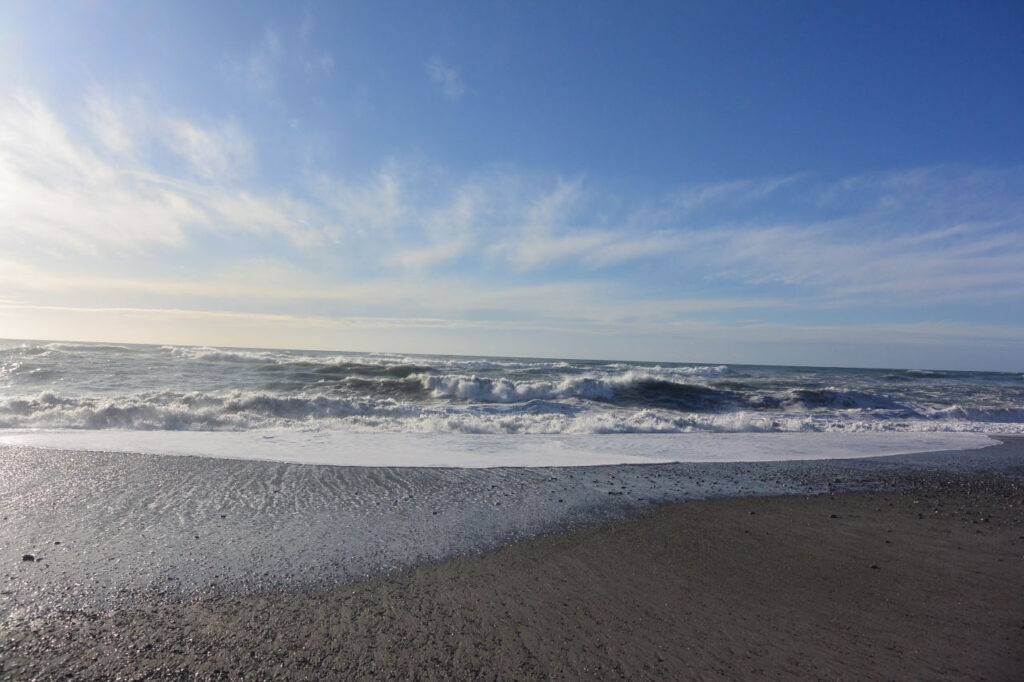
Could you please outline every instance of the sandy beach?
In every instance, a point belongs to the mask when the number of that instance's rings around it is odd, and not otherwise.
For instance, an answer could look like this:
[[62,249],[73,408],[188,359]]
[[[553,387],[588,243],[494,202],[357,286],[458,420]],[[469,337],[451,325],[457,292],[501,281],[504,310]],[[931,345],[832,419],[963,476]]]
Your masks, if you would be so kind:
[[497,2],[0,0],[0,682],[444,680],[1024,682],[1024,125],[1024,0],[985,2]]
[[[948,459],[919,456],[853,463],[839,461],[797,470],[775,468],[760,474],[803,481],[808,492],[657,503],[602,520],[596,516],[530,537],[399,567],[372,577],[319,586],[294,574],[243,589],[161,593],[141,589],[101,608],[56,601],[43,610],[9,609],[0,641],[0,675],[5,679],[283,679],[379,678],[470,679],[590,678],[607,679],[1016,679],[1024,667],[1024,480],[1019,442],[1012,440],[956,471]],[[23,605],[46,593],[45,580],[31,593],[27,570],[45,569],[47,561],[15,563],[7,556],[5,595]],[[51,553],[50,573],[59,570],[58,554]],[[300,563],[304,546],[299,540],[292,548]],[[176,457],[150,462],[169,467]],[[650,469],[652,479],[672,470]],[[136,556],[137,571],[150,569]]]

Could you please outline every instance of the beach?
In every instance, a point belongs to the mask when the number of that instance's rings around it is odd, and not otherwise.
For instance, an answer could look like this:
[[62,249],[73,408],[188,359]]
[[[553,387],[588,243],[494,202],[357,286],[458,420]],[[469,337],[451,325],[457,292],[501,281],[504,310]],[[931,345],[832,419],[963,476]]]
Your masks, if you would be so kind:
[[[397,677],[480,679],[567,678],[1014,679],[1022,668],[1024,633],[1024,452],[1020,439],[1001,438],[1002,444],[982,450],[819,462],[498,470],[383,471],[226,460],[4,450],[5,485],[23,495],[4,495],[5,618],[0,646],[0,674],[6,679],[299,679]],[[378,540],[349,513],[347,535],[337,533],[339,501],[350,499],[344,481],[357,482],[373,509],[390,506],[398,511],[363,518],[382,535]],[[446,489],[453,499],[472,500],[432,528],[417,525],[424,504],[437,504]],[[327,545],[353,543],[361,536],[365,546],[349,548],[350,567]],[[260,496],[237,492],[241,479],[266,488]],[[216,496],[218,481],[231,483],[234,497]],[[22,548],[30,546],[40,561],[22,561]],[[431,489],[435,497],[403,511]],[[547,509],[537,501],[559,494]]]
[[0,682],[202,680],[969,680],[1024,682],[1024,157],[1022,42],[1024,3],[408,2],[0,2]]

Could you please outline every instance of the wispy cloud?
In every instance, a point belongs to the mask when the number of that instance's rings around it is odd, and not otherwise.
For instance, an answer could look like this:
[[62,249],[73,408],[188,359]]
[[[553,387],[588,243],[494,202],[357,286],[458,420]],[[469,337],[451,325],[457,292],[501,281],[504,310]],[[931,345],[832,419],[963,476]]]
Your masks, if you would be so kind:
[[760,179],[743,179],[712,183],[705,183],[679,189],[669,194],[661,208],[675,213],[681,212],[685,213],[712,205],[720,205],[727,202],[733,205],[747,203],[766,198],[780,190],[794,185],[809,178],[806,174],[796,174],[791,176]]
[[279,77],[279,66],[283,57],[284,51],[282,44],[277,32],[271,28],[266,28],[262,38],[245,59],[242,75],[245,86],[253,92],[261,94],[269,93],[276,88]]
[[[0,102],[0,231],[6,251],[0,259],[0,287],[27,305],[58,305],[70,301],[174,308],[186,301],[197,310],[287,312],[299,302],[322,316],[436,319],[458,324],[476,321],[597,333],[681,333],[699,323],[776,334],[765,320],[781,316],[805,321],[826,310],[857,307],[861,318],[951,303],[1024,303],[1024,170],[936,167],[823,181],[812,176],[738,180],[629,199],[586,177],[561,177],[503,168],[459,176],[446,169],[390,160],[371,173],[342,178],[312,166],[283,189],[262,184],[258,145],[234,120],[194,120],[174,112],[154,114],[141,98],[119,100],[94,87],[74,115],[61,118],[37,96],[23,94]],[[117,270],[121,262],[131,262],[133,273]],[[778,326],[793,333],[807,323]]]
[[482,229],[490,223],[494,200],[486,183],[470,180],[462,184],[447,203],[424,212],[423,217],[414,230],[405,230],[404,237],[408,246],[399,249],[388,261],[406,269],[419,270],[431,269],[454,260],[476,246]]
[[110,96],[94,87],[87,96],[85,110],[86,120],[94,135],[110,152],[122,156],[130,154],[134,149],[136,132],[130,122],[126,107],[116,102]]
[[[92,252],[104,247],[126,252],[159,245],[181,247],[188,243],[190,230],[216,230],[278,234],[294,241],[308,241],[308,233],[295,217],[308,212],[299,200],[262,192],[258,195],[225,182],[248,160],[250,147],[244,135],[231,125],[206,130],[184,120],[167,120],[168,129],[142,131],[146,143],[127,135],[125,127],[99,127],[93,140],[77,139],[41,100],[31,95],[20,95],[0,104],[0,204],[3,208],[1,229],[10,237],[19,236],[35,244],[46,243],[64,249]],[[131,155],[134,148],[162,142],[189,163],[190,174],[171,174]]]
[[298,30],[297,49],[299,60],[306,73],[328,76],[334,71],[335,63],[333,56],[329,51],[314,53],[310,51],[310,37],[314,31],[315,23],[313,15],[310,9],[306,8],[303,13],[303,18]]
[[458,100],[464,93],[466,89],[465,85],[458,70],[453,67],[447,65],[437,57],[435,57],[426,63],[426,71],[429,77],[434,83],[438,85],[444,95],[452,101]]
[[[686,272],[752,287],[771,284],[789,287],[794,296],[852,304],[867,304],[871,296],[885,295],[887,305],[1020,296],[1024,273],[1024,201],[1018,198],[1024,187],[1024,175],[1019,168],[987,173],[941,169],[925,169],[823,183],[807,177],[765,181],[739,181],[681,190],[621,213],[615,223],[585,224],[602,213],[579,185],[561,188],[540,204],[561,215],[555,220],[529,220],[490,247],[520,268],[537,268],[559,262],[595,269],[642,260],[685,264]],[[727,199],[712,215],[693,220],[694,210]],[[758,215],[774,215],[772,222],[762,222]],[[782,190],[795,197],[778,195]]]
[[213,128],[202,128],[190,121],[179,119],[168,119],[166,123],[168,145],[170,149],[184,159],[198,176],[207,180],[232,178],[246,171],[253,163],[253,143],[240,129],[237,124],[230,122],[220,124]]
[[242,88],[253,95],[272,99],[278,96],[289,78],[298,74],[310,78],[326,78],[331,76],[336,66],[333,54],[329,51],[311,49],[310,36],[314,30],[314,20],[311,12],[307,10],[297,31],[282,31],[278,27],[268,26],[250,48],[245,52],[226,55],[221,64],[223,77],[230,85]]
[[[922,228],[901,233],[878,229],[895,218],[884,211],[870,210],[830,222],[746,227],[721,232],[712,260],[728,276],[754,284],[778,283],[846,304],[864,304],[881,295],[886,306],[1016,297],[1024,290],[1024,212],[1014,219],[972,222],[955,222],[957,215],[916,216]],[[960,206],[961,211],[982,210],[980,206]],[[970,202],[961,194],[960,202]]]
[[387,237],[405,221],[410,219],[410,207],[404,194],[400,169],[386,164],[373,175],[361,181],[346,181],[325,173],[317,174],[312,181],[312,194],[321,205],[324,216],[324,233],[331,241],[340,242],[352,239],[379,239]]
[[739,311],[758,312],[787,306],[777,299],[737,298],[675,298],[641,301],[624,299],[614,286],[598,281],[512,285],[476,281],[463,277],[421,277],[385,278],[340,285],[284,263],[263,259],[224,264],[216,272],[197,279],[189,279],[55,272],[51,268],[0,260],[0,287],[48,305],[69,304],[77,295],[84,305],[123,305],[126,300],[148,301],[149,305],[179,306],[186,300],[197,310],[229,312],[250,307],[255,302],[263,312],[278,314],[294,310],[299,303],[311,310],[330,311],[337,316],[426,317],[456,323],[461,320],[503,320],[520,323],[523,328],[541,323],[550,328],[608,330],[628,325],[631,329],[650,332],[690,316]]

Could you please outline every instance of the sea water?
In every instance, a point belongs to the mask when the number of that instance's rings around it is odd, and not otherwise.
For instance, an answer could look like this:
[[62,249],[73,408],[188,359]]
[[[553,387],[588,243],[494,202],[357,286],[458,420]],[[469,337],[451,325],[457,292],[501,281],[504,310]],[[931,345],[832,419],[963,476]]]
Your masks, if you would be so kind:
[[915,369],[857,369],[296,351],[164,346],[0,341],[0,443],[79,449],[221,456],[328,464],[452,466],[555,466],[636,462],[833,458],[977,447],[993,442],[986,436],[1024,433],[1024,374]]

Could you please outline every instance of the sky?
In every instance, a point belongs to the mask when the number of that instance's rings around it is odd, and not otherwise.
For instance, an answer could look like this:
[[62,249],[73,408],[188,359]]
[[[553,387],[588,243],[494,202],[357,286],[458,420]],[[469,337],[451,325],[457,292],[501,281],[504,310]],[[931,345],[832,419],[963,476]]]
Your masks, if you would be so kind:
[[1024,370],[1024,4],[1017,2],[308,2],[1,2],[0,7],[0,337],[313,349],[801,365]]

